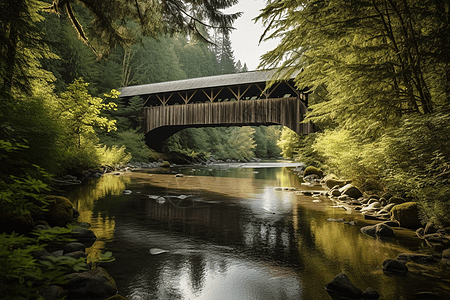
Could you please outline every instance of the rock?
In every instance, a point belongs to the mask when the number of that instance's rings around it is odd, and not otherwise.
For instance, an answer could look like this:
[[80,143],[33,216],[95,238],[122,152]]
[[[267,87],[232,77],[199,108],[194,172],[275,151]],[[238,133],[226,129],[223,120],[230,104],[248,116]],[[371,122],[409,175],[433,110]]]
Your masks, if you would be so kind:
[[407,201],[403,198],[399,197],[393,197],[389,198],[389,204],[401,204],[406,202]]
[[396,205],[392,209],[390,213],[391,215],[391,219],[398,221],[401,227],[412,229],[416,229],[422,226],[418,214],[418,206],[416,202],[408,202]]
[[319,175],[315,174],[311,174],[303,177],[303,181],[312,183],[315,182],[320,179]]
[[74,229],[72,233],[72,238],[77,240],[80,241],[92,241],[97,239],[97,238],[95,234],[92,230],[78,227]]
[[49,196],[47,199],[51,201],[47,207],[48,211],[38,211],[32,214],[33,219],[38,220],[44,220],[48,222],[49,226],[53,227],[56,226],[64,227],[72,222],[73,218],[73,206],[71,202],[67,198],[60,196]]
[[391,237],[395,236],[395,234],[392,228],[388,226],[383,223],[378,223],[380,224],[365,226],[363,227],[359,230],[363,233],[373,237],[377,236],[384,237]]
[[369,287],[363,292],[362,297],[362,299],[375,300],[379,298],[380,296],[380,294],[375,290]]
[[386,259],[383,263],[383,272],[387,275],[406,275],[408,271],[408,269],[405,263],[401,261],[394,259]]
[[342,194],[347,195],[352,198],[357,199],[363,196],[360,190],[356,187],[351,184],[346,184],[346,185],[339,189],[339,190],[341,193]]
[[72,208],[73,212],[73,217],[74,219],[79,217],[80,215],[79,211],[75,208]]
[[360,299],[362,296],[362,291],[353,285],[345,273],[341,273],[335,277],[330,283],[326,284],[325,288],[329,295],[334,299]]
[[391,237],[395,236],[395,234],[392,228],[387,225],[383,223],[382,223],[375,225],[376,231],[376,235],[379,236],[387,237]]
[[73,242],[66,245],[63,251],[63,255],[64,254],[72,252],[79,251],[85,252],[85,248],[86,248],[84,244],[77,242]]
[[66,275],[68,281],[65,285],[71,300],[92,299],[105,299],[114,296],[117,292],[117,287],[115,282],[113,278],[101,267],[96,268],[86,272],[78,273],[74,273]]
[[132,191],[130,190],[123,190],[122,193],[123,194],[127,195],[132,194]]
[[312,166],[308,166],[304,171],[303,173],[303,177],[305,177],[312,174],[316,174],[319,178],[322,178],[323,176],[323,171],[318,168]]
[[71,257],[76,259],[84,257],[87,257],[86,253],[82,251],[73,251],[75,252],[71,252],[63,254],[63,256]]
[[31,252],[31,255],[36,259],[44,259],[44,258],[49,256],[53,256],[52,254],[48,252],[44,247],[43,249],[36,251]]
[[51,252],[51,256],[52,255],[56,257],[62,256],[63,254],[63,250],[58,250]]
[[337,189],[334,189],[330,191],[330,194],[333,196],[337,197],[341,196],[341,192]]
[[169,168],[170,167],[170,163],[167,161],[163,161],[163,163],[161,165],[162,168]]
[[445,249],[442,253],[442,259],[449,260],[450,260],[450,247],[449,249]]
[[349,181],[338,180],[336,179],[330,178],[325,180],[324,179],[324,184],[330,189],[331,189],[337,186],[337,188],[340,188],[349,183],[351,182]]
[[40,293],[42,297],[46,300],[57,300],[62,299],[65,295],[66,297],[67,293],[62,287],[55,285],[51,285],[47,287],[43,289],[44,290]]
[[397,256],[398,261],[399,260],[406,261],[412,261],[419,264],[432,264],[436,263],[436,259],[433,256],[424,254],[410,253],[402,253]]

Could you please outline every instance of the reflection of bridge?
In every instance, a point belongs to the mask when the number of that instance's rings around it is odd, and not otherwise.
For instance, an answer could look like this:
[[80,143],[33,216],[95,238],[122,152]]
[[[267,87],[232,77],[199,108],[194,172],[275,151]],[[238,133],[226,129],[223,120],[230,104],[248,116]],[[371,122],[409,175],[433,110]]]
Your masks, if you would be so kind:
[[121,88],[121,97],[126,99],[135,96],[139,96],[145,101],[144,108],[139,118],[141,129],[145,134],[148,146],[161,151],[161,144],[173,134],[185,128],[193,127],[220,126],[267,125],[281,124],[290,128],[299,134],[309,134],[312,130],[312,124],[306,124],[300,123],[307,110],[307,93],[303,90],[296,89],[292,80],[276,82],[270,89],[265,90],[266,84],[271,78],[273,71],[256,71],[250,72],[215,76],[127,87]]

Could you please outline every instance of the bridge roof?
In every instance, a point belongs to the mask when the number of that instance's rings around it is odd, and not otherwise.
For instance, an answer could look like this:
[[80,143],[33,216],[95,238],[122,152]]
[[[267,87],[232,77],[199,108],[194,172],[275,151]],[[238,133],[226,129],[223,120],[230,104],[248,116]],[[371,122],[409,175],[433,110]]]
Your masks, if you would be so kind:
[[271,79],[275,71],[276,70],[267,70],[263,71],[255,71],[222,75],[204,77],[165,82],[156,83],[124,87],[120,88],[121,93],[120,97],[130,97],[140,95],[186,91],[190,90],[221,87],[260,83],[265,83]]

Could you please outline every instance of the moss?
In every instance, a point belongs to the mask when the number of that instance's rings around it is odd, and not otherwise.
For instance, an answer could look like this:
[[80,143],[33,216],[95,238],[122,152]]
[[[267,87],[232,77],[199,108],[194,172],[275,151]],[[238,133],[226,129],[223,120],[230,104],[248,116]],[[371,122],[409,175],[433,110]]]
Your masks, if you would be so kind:
[[67,198],[60,196],[50,196],[46,199],[52,200],[47,208],[49,210],[44,212],[42,210],[32,214],[34,221],[42,220],[46,221],[50,226],[57,226],[64,227],[68,224],[72,222],[73,218],[73,206],[71,202]]
[[317,175],[321,178],[323,177],[323,171],[320,169],[312,166],[308,166],[304,171],[303,175],[304,177],[312,174],[316,174]]
[[419,211],[417,202],[408,202],[400,204],[393,207],[390,213],[391,215],[391,219],[399,222],[400,226],[412,229],[416,229],[422,226],[419,217]]
[[164,161],[161,166],[161,167],[165,168],[169,168],[170,167],[170,163],[168,161]]

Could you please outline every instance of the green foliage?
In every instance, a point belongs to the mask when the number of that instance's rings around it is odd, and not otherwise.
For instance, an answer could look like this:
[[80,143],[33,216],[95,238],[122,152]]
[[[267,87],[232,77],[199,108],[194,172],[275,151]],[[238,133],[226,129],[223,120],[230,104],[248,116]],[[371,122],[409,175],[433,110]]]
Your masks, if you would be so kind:
[[105,145],[103,146],[98,146],[97,149],[97,154],[99,158],[99,163],[102,165],[116,166],[117,165],[124,165],[129,162],[131,158],[131,154],[126,153],[126,147],[124,146],[118,147],[116,146],[108,147]]
[[[67,91],[61,94],[59,98],[60,121],[65,125],[68,135],[73,137],[71,145],[81,148],[82,144],[82,138],[94,133],[94,126],[107,131],[115,130],[115,120],[111,120],[100,115],[103,109],[115,109],[116,106],[114,102],[104,103],[104,100],[98,97],[92,97],[88,92],[87,87],[89,84],[84,82],[81,78],[76,80],[68,86]],[[106,96],[117,97],[117,93],[113,91],[111,95]]]
[[71,257],[63,256],[58,257],[48,256],[44,259],[38,261],[31,255],[35,252],[43,249],[46,245],[40,243],[46,240],[54,241],[56,239],[68,241],[61,236],[70,230],[61,228],[60,229],[46,230],[34,233],[37,237],[36,239],[19,235],[15,233],[9,234],[4,233],[0,234],[0,297],[3,299],[16,299],[20,296],[30,299],[43,299],[37,294],[41,289],[52,284],[62,284],[67,283],[63,276],[71,271],[83,271],[87,269],[86,260],[85,258],[76,259]]
[[300,136],[288,127],[283,127],[281,133],[279,140],[277,142],[277,146],[281,149],[281,153],[283,157],[288,158],[293,158],[294,156],[297,152],[300,139]]

